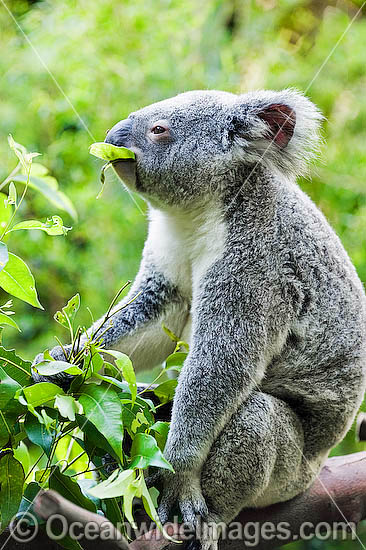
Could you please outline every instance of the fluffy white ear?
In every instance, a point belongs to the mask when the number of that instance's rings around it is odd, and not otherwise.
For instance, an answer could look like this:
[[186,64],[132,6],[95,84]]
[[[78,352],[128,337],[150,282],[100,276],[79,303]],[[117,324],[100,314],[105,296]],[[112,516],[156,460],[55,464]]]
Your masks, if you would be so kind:
[[302,94],[296,90],[289,89],[281,91],[259,91],[241,95],[235,103],[229,123],[228,136],[234,146],[234,155],[237,160],[247,163],[260,163],[288,175],[300,175],[306,172],[309,163],[316,155],[320,141],[319,128],[323,117],[314,104]]

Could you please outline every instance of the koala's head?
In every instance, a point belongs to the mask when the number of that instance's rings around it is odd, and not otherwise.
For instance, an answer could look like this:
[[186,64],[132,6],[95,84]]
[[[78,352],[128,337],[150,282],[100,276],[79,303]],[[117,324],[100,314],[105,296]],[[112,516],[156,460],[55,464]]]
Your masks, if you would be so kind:
[[238,168],[260,164],[270,171],[297,175],[303,171],[318,138],[318,127],[321,116],[313,104],[297,91],[287,90],[281,92],[265,91],[239,95],[217,91],[191,91],[151,105],[133,113],[126,119],[116,124],[108,133],[105,141],[114,145],[127,147],[134,151],[136,159],[114,163],[115,171],[128,187],[141,193],[147,198],[160,204],[175,205],[184,205],[201,197],[218,192],[235,179],[232,174],[238,174]]

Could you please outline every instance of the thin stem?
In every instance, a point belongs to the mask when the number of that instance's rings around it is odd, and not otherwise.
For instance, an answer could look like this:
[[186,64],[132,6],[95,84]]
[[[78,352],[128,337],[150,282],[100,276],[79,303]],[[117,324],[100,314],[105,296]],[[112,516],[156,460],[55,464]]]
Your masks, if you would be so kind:
[[40,461],[45,455],[45,451],[43,451],[28,473],[27,474],[24,481],[26,482],[29,477],[36,467]]
[[166,372],[164,368],[149,385],[140,392],[139,391],[138,396],[142,395],[144,393],[151,388],[162,375]]
[[131,281],[129,280],[122,286],[113,299],[106,313],[106,315],[109,315],[114,305],[122,293],[125,289],[125,288],[131,284]]
[[76,427],[74,425],[71,429],[67,429],[66,431],[62,433],[58,436],[58,440],[56,441],[60,441],[64,436],[68,435],[74,431]]
[[[87,346],[91,341],[87,338],[86,345],[79,350],[77,354],[73,359],[73,364],[77,364],[79,360],[84,353],[85,349]],[[85,327],[83,327],[83,330],[86,335],[88,337],[87,331]],[[80,345],[80,341],[79,339],[79,343]],[[81,336],[80,337],[81,339]]]
[[123,291],[125,290],[125,288],[131,284],[131,281],[127,281],[119,290],[113,299],[106,313],[102,322],[95,332],[93,332],[91,336],[91,340],[94,340],[95,337],[100,330],[106,322],[110,317],[111,310]]
[[[69,330],[71,338],[71,342],[72,350],[74,347],[74,337],[73,328],[70,320],[68,315],[65,312],[65,317],[66,317],[69,328]],[[72,354],[70,351],[69,359],[70,357],[71,359]]]
[[[53,460],[57,444],[59,440],[59,439],[56,433],[51,444],[51,451],[49,456],[47,460],[46,466],[39,480],[40,485],[41,484],[44,476],[48,469],[50,469],[52,464],[52,460]],[[63,422],[61,422],[60,427],[61,430],[62,428]]]
[[78,347],[80,340],[81,331],[81,327],[79,325],[76,332],[75,338],[73,339],[72,348],[70,352],[70,356],[69,356],[71,360],[73,359],[73,355],[75,348],[75,343],[77,343],[76,347],[76,351],[78,351]]
[[62,349],[63,352],[66,360],[68,359],[68,355],[62,343],[59,339],[59,338],[55,336],[55,338],[58,343]]
[[75,442],[72,436],[73,431],[70,435],[70,441],[67,450],[65,458],[66,461],[68,462],[72,449],[74,442]]
[[[110,323],[107,327],[101,334],[99,337],[98,343],[99,342],[101,343],[98,345],[103,345],[102,341],[100,340],[113,325],[113,321],[110,321]],[[106,321],[104,321],[102,326],[104,325]]]
[[[105,465],[103,465],[98,467],[90,469],[87,469],[81,472],[74,474],[68,477],[76,477],[76,476],[91,472],[102,470],[104,467],[105,469]],[[117,461],[116,461],[110,464],[116,464],[117,466]]]
[[69,462],[65,468],[63,469],[62,473],[63,473],[70,467],[78,460],[85,454],[86,454],[86,451],[82,451],[82,452]]

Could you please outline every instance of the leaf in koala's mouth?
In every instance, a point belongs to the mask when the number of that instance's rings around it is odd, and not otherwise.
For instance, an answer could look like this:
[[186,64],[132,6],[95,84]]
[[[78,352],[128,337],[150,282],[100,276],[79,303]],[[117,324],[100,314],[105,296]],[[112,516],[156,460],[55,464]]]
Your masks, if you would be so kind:
[[123,147],[118,147],[108,143],[102,142],[98,142],[92,144],[89,149],[90,154],[107,161],[136,159],[134,152],[127,148]]
[[102,187],[99,193],[96,198],[100,198],[104,189],[105,177],[105,172],[107,168],[117,161],[128,161],[135,160],[135,156],[134,152],[127,148],[123,147],[119,147],[103,142],[96,142],[90,146],[89,150],[90,154],[107,161],[102,167],[100,176],[100,180]]

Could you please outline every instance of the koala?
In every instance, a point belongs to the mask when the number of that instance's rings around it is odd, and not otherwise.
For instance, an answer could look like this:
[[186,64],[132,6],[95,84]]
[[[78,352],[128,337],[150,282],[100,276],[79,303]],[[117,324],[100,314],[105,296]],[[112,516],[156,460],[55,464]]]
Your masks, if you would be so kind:
[[[162,321],[190,344],[190,351],[179,376],[165,455],[175,469],[174,475],[165,469],[157,474],[162,489],[159,514],[164,524],[178,505],[184,520],[196,526],[199,520],[228,524],[244,507],[263,507],[292,498],[312,485],[330,451],[349,430],[363,397],[366,381],[366,301],[363,287],[343,246],[321,212],[296,184],[296,177],[305,172],[318,147],[321,114],[307,98],[295,90],[253,92],[241,95],[218,91],[190,91],[135,111],[108,131],[106,143],[130,148],[135,154],[135,160],[115,162],[114,169],[126,186],[146,199],[149,209],[149,229],[139,272],[123,304],[138,296],[127,308],[117,312],[104,336],[104,345],[129,353],[137,368],[153,366],[163,361],[172,350],[172,344],[161,328]],[[202,541],[202,548],[217,547],[217,538]],[[55,358],[62,354],[59,347],[51,352]],[[90,330],[101,326],[101,319]]]

